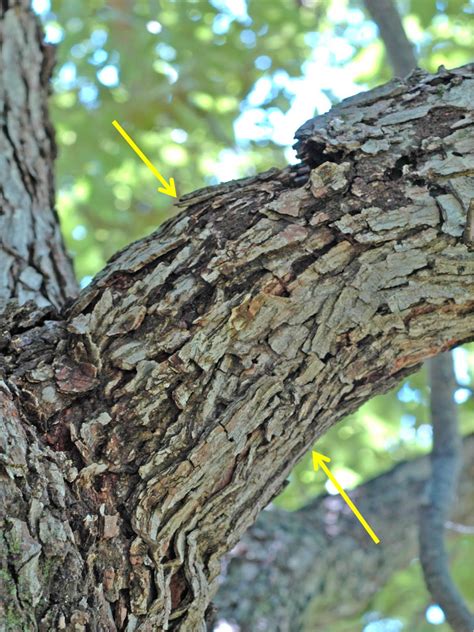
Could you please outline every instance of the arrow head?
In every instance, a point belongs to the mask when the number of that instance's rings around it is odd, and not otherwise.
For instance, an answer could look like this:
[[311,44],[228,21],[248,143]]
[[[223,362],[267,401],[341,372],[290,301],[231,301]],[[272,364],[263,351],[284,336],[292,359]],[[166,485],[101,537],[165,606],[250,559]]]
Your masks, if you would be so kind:
[[314,451],[312,451],[312,455],[313,467],[315,471],[317,471],[321,464],[325,462],[330,462],[331,459],[321,453]]
[[158,188],[158,192],[160,192],[170,196],[176,198],[177,196],[175,185],[174,178],[170,178],[168,183],[165,179],[165,185],[162,187]]

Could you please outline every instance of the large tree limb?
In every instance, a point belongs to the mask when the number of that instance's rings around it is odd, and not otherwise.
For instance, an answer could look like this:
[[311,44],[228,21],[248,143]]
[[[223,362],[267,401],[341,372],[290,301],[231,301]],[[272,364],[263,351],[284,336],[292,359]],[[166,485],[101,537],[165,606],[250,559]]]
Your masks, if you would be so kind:
[[[429,366],[431,420],[433,429],[433,444],[431,456],[432,470],[425,501],[420,508],[420,528],[419,532],[420,558],[426,584],[436,603],[441,606],[451,627],[457,632],[471,632],[474,628],[474,618],[469,611],[454,583],[450,574],[447,554],[444,543],[444,525],[457,490],[458,475],[460,466],[461,440],[458,424],[457,408],[454,400],[455,382],[453,359],[446,353],[430,359]],[[407,37],[394,0],[365,0],[365,4],[378,26],[393,67],[397,75],[405,76],[415,67],[416,61],[411,44]]]
[[[7,458],[4,496],[13,512],[12,497],[22,499],[14,522],[8,522],[8,554],[14,558],[16,533],[27,536],[35,566],[24,579],[24,563],[6,565],[16,589],[11,605],[16,617],[34,617],[48,630],[62,622],[72,630],[79,619],[93,629],[202,631],[204,613],[217,584],[221,559],[281,487],[292,466],[319,435],[374,394],[389,389],[427,357],[474,337],[474,261],[471,213],[473,154],[473,66],[431,76],[422,73],[347,101],[298,130],[298,148],[306,168],[289,168],[198,192],[180,201],[185,210],[150,236],[119,252],[66,312],[29,312],[10,306],[5,321],[4,361],[5,403],[18,411],[6,415]],[[35,462],[55,464],[54,486],[33,473],[30,446]],[[53,558],[54,580],[40,598],[33,591]],[[58,508],[47,520],[33,499],[52,497]],[[27,611],[21,599],[23,581],[34,593]],[[57,542],[60,522],[63,547],[51,547],[51,533]]]
[[[340,497],[323,495],[301,510],[292,513],[275,509],[264,511],[227,558],[219,590],[214,601],[218,609],[218,618],[237,624],[241,632],[264,630],[322,632],[331,629],[331,623],[364,611],[370,599],[396,571],[407,566],[418,554],[418,514],[424,501],[426,485],[430,478],[430,458],[423,457],[400,463],[388,472],[363,484],[351,492],[362,512],[376,524],[382,544],[374,546]],[[454,507],[453,520],[471,525],[474,520],[474,497],[472,493],[472,480],[474,473],[474,434],[464,439],[463,452],[465,464],[460,482],[459,497]]]

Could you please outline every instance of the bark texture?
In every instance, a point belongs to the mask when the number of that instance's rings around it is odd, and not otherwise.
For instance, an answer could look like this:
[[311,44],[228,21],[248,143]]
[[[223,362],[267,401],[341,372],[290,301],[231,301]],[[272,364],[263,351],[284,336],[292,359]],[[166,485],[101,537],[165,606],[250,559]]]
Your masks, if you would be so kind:
[[77,288],[70,261],[64,249],[54,202],[53,163],[56,151],[53,131],[48,118],[47,102],[50,74],[52,70],[54,49],[42,43],[42,34],[36,18],[27,8],[30,2],[8,0],[2,2],[0,8],[0,267],[0,314],[9,298],[16,298],[21,304],[31,299],[41,306],[52,305],[57,308],[63,305],[66,297],[75,295]]
[[425,358],[474,337],[474,269],[472,209],[473,127],[471,104],[474,96],[473,66],[434,75],[419,74],[342,103],[329,114],[309,122],[297,134],[302,165],[199,191],[180,200],[183,211],[153,234],[116,254],[79,298],[57,312],[54,299],[48,305],[7,303],[2,323],[2,495],[6,509],[2,540],[5,618],[10,630],[121,630],[147,632],[166,629],[194,632],[205,629],[205,612],[218,584],[221,559],[279,490],[289,471],[314,439],[370,397],[393,386]]
[[[61,612],[59,604],[64,593],[60,573],[67,574],[70,582],[74,573],[74,559],[81,563],[81,558],[70,532],[64,501],[69,492],[66,488],[59,456],[46,446],[35,424],[36,418],[25,413],[13,384],[8,382],[4,352],[15,347],[14,335],[19,331],[35,338],[36,308],[43,308],[41,319],[50,310],[60,309],[67,298],[76,295],[77,288],[71,265],[63,244],[54,205],[53,162],[55,151],[53,132],[47,115],[47,99],[54,50],[42,43],[42,32],[26,1],[3,0],[0,6],[0,351],[0,569],[0,629],[5,630],[37,630],[41,612],[47,610]],[[27,369],[29,356],[35,347],[25,351],[27,342],[16,359]],[[10,316],[15,309],[19,328],[15,329]],[[22,310],[18,305],[31,304]],[[45,625],[42,630],[56,629]],[[42,344],[36,339],[36,350]],[[61,569],[62,562],[68,563]]]
[[[281,632],[327,632],[335,622],[364,611],[374,595],[396,571],[407,566],[418,554],[418,514],[425,500],[426,485],[430,478],[430,457],[424,457],[398,464],[395,468],[357,488],[350,493],[363,513],[377,523],[382,535],[381,545],[374,546],[367,538],[360,525],[339,496],[323,495],[299,511],[289,512],[273,509],[263,512],[226,559],[219,589],[214,602],[218,610],[217,618],[233,623],[239,632],[254,632],[258,630]],[[464,439],[463,454],[465,464],[460,481],[458,498],[453,508],[453,521],[472,525],[474,521],[474,497],[472,493],[472,481],[474,474],[474,434]]]
[[[454,401],[455,381],[453,360],[446,352],[429,360],[431,418],[433,429],[432,464],[431,478],[427,486],[426,498],[421,507],[419,536],[420,548],[420,559],[426,584],[435,602],[441,606],[451,627],[457,632],[468,632],[474,630],[474,621],[452,579],[449,571],[448,558],[444,544],[444,524],[453,500],[457,494],[457,486],[460,463],[461,439],[459,430],[456,405]],[[377,24],[395,73],[400,76],[405,76],[417,65],[412,46],[406,35],[394,0],[365,0],[366,7]]]

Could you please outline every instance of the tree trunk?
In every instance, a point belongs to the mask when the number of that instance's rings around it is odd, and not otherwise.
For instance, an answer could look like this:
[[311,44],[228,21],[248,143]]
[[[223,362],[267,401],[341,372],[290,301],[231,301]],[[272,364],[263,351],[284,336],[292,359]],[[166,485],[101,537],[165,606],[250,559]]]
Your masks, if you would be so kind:
[[[374,546],[340,496],[322,495],[299,511],[287,512],[276,509],[264,511],[225,560],[221,583],[215,602],[221,619],[237,624],[239,631],[271,630],[277,632],[321,632],[332,629],[335,623],[364,611],[372,598],[396,571],[405,567],[418,556],[418,515],[426,494],[426,484],[430,477],[430,461],[428,456],[401,463],[391,470],[356,488],[350,494],[364,515],[370,515],[382,535],[381,545]],[[457,523],[473,524],[474,515],[474,497],[472,493],[472,481],[474,474],[474,434],[464,439],[463,456],[465,464],[460,482],[459,497],[455,503],[452,527]]]
[[[118,253],[75,301],[63,302],[75,289],[52,211],[50,143],[45,119],[44,54],[34,19],[25,7],[14,2],[2,15],[2,89],[5,104],[2,144],[11,139],[12,168],[0,172],[6,217],[27,217],[2,235],[2,256],[11,252],[14,260],[4,281],[9,300],[2,314],[0,400],[3,518],[1,541],[4,619],[8,630],[177,630],[193,632],[205,629],[205,613],[217,585],[221,559],[281,487],[289,471],[311,443],[338,420],[377,393],[386,391],[428,357],[474,337],[474,269],[472,207],[473,130],[471,117],[474,92],[473,66],[434,75],[418,74],[347,101],[298,130],[298,149],[304,164],[199,191],[180,200],[184,210],[153,234]],[[16,252],[20,235],[37,257]],[[44,176],[49,197],[39,197]],[[384,541],[377,520],[372,526]],[[17,289],[26,281],[28,295]]]
[[47,98],[54,57],[54,47],[42,44],[42,33],[35,17],[25,9],[29,2],[8,0],[0,4],[0,102],[1,106],[0,152],[0,314],[9,299],[16,298],[21,304],[31,299],[41,306],[61,307],[67,297],[76,295],[77,287],[71,264],[63,244],[54,203],[53,161],[56,154],[54,135],[47,113]]

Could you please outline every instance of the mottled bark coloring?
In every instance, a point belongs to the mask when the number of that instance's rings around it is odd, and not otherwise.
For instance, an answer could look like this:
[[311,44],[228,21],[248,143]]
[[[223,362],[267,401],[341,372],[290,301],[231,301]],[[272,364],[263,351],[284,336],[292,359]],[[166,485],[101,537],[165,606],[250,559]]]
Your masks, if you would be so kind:
[[9,630],[204,631],[206,611],[218,585],[221,561],[284,483],[289,471],[318,436],[373,395],[388,390],[426,358],[474,337],[474,255],[465,242],[466,220],[473,190],[473,65],[432,75],[419,72],[343,102],[326,115],[311,120],[297,132],[300,165],[201,190],[180,199],[182,212],[149,236],[120,251],[75,300],[67,301],[77,291],[58,230],[52,195],[52,142],[46,118],[46,86],[41,83],[48,62],[37,24],[26,3],[9,0],[1,8],[3,126],[0,135],[4,163],[0,169],[2,204],[2,297],[0,384],[1,491],[4,508],[1,541],[2,611]]

